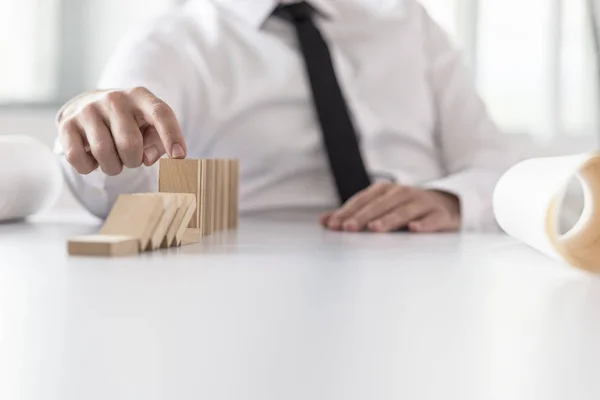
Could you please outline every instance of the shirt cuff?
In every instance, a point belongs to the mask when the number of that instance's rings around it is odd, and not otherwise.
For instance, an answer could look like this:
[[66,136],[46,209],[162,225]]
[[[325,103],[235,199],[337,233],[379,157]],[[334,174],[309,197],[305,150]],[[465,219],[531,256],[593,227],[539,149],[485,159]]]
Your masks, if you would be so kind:
[[456,175],[419,185],[424,189],[442,191],[457,196],[460,202],[461,220],[461,231],[469,232],[470,231],[482,231],[488,229],[485,222],[486,218],[486,211],[490,211],[485,201],[473,186],[472,180],[460,175]]

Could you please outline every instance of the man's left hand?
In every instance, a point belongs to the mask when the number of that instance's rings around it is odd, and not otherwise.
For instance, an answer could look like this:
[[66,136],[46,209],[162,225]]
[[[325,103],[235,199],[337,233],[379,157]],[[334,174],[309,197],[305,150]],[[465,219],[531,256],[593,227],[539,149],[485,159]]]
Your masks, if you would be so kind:
[[451,194],[433,190],[425,190],[413,187],[387,183],[377,183],[357,194],[347,201],[340,209],[327,213],[321,217],[321,224],[332,230],[355,232],[366,230],[374,232],[391,232],[406,228],[413,232],[427,233],[459,230],[461,218],[459,198]]

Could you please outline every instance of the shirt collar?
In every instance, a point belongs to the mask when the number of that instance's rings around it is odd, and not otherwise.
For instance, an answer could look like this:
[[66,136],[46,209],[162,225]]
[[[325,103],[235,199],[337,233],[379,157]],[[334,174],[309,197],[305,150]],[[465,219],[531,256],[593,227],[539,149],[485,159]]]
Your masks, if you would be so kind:
[[[270,16],[280,2],[277,0],[211,0],[218,6],[246,21],[258,29]],[[309,0],[308,2],[321,14],[328,18],[335,18],[337,14],[337,10],[335,6],[331,1],[325,0]],[[295,2],[290,0],[286,2]]]

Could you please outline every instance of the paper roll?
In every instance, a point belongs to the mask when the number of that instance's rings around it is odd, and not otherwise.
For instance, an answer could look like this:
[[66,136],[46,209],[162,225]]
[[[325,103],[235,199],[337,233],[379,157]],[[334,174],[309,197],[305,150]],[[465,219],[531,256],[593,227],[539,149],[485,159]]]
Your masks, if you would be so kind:
[[[499,181],[494,192],[493,203],[495,216],[500,226],[507,234],[556,259],[564,260],[573,266],[600,273],[600,154],[582,154],[572,156],[532,159],[521,162],[506,172]],[[562,236],[559,231],[560,208],[566,188],[574,177],[578,178],[584,192],[584,207],[580,218],[570,231]]]
[[56,201],[62,189],[63,180],[59,164],[51,150],[35,139],[25,136],[0,135],[0,221],[24,218],[32,215],[51,207]]

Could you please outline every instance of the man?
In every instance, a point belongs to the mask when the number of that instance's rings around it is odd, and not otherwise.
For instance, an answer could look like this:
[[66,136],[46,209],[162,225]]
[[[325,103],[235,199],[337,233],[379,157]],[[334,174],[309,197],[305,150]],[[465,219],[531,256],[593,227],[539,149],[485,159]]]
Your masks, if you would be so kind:
[[97,91],[86,93],[67,103],[59,114],[58,148],[71,190],[92,213],[105,217],[119,193],[156,191],[156,161],[162,156],[240,158],[242,166],[241,211],[303,208],[327,211],[320,222],[331,230],[387,232],[403,229],[419,232],[492,229],[491,194],[498,177],[512,161],[502,137],[490,119],[448,37],[415,0],[312,0],[305,2],[266,0],[191,0],[123,42],[106,69]]

